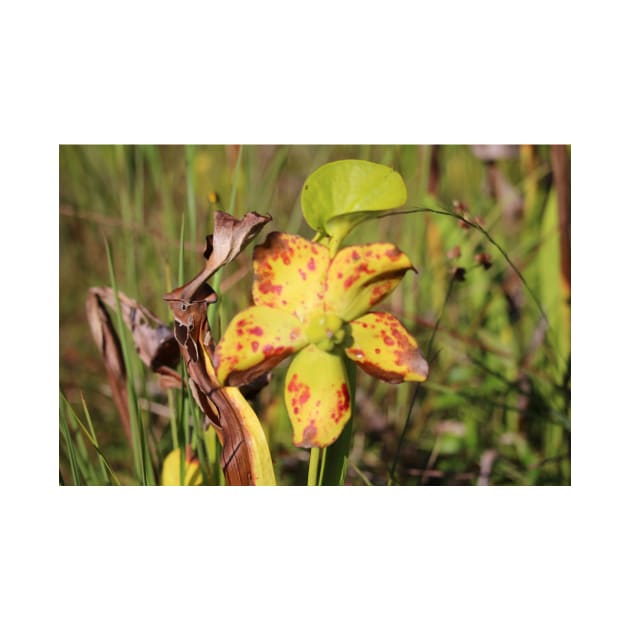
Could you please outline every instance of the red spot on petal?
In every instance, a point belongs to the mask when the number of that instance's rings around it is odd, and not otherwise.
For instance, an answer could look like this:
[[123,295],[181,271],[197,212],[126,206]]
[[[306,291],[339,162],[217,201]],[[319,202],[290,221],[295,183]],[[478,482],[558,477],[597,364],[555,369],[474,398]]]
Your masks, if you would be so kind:
[[254,340],[251,344],[252,349],[255,353],[258,350],[259,346],[259,342],[255,341]]
[[391,346],[395,343],[393,339],[387,335],[384,335],[383,338],[384,343],[389,346]]
[[376,354],[380,354],[381,353],[381,349],[379,348],[375,348],[375,352]]
[[239,351],[243,349],[243,347],[242,343],[239,342],[238,344],[237,342],[236,349]]
[[369,300],[371,305],[373,305],[380,301],[388,292],[392,288],[393,282],[389,281],[384,282],[374,286],[371,292]]
[[287,387],[288,391],[291,392],[297,391],[299,378],[297,374],[294,374],[291,379]]
[[248,332],[253,335],[258,336],[263,336],[264,332],[262,328],[259,326],[257,326],[252,328],[248,329]]
[[263,354],[265,357],[274,356],[279,356],[284,355],[291,352],[291,348],[284,346],[279,346],[275,347],[270,344],[266,344],[262,349]]
[[302,279],[302,280],[306,280],[306,273],[300,268],[298,271]]
[[345,408],[349,408],[349,391],[347,385],[343,382],[341,389],[342,396],[344,400]]
[[308,262],[307,266],[309,270],[314,271],[315,269],[315,260],[312,258],[310,258]]
[[357,261],[361,258],[360,257],[357,251],[353,251],[352,254],[352,260]]
[[264,294],[273,293],[277,295],[281,294],[283,289],[282,285],[277,285],[273,284],[270,280],[265,280],[258,283],[258,290]]
[[295,408],[301,409],[309,400],[311,396],[310,386],[305,383],[300,381],[298,374],[294,374],[288,384],[287,387],[288,392],[295,395],[291,397],[290,402],[294,409],[294,413],[296,413]]
[[341,419],[350,406],[350,398],[347,385],[344,382],[336,393],[336,405],[332,412],[332,418],[335,423],[339,423]]

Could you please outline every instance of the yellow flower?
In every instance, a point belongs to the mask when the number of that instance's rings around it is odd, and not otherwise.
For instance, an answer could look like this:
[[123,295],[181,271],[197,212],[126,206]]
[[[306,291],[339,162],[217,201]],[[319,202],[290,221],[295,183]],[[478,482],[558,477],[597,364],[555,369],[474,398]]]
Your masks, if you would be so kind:
[[288,369],[285,384],[285,402],[294,432],[294,444],[304,447],[324,447],[334,442],[351,416],[351,405],[344,355],[355,362],[366,372],[388,382],[423,381],[428,377],[428,365],[415,341],[399,321],[389,313],[367,311],[392,292],[405,273],[413,267],[408,257],[391,243],[377,243],[346,247],[331,258],[328,248],[298,236],[273,231],[254,251],[253,306],[239,313],[230,323],[216,349],[214,359],[219,380],[228,385],[241,385],[268,371],[289,355],[296,354]]

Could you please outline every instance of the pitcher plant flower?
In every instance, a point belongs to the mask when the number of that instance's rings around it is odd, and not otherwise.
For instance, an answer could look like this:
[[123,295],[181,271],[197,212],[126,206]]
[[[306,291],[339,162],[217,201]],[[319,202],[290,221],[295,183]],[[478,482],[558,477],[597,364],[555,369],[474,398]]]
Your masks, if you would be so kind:
[[288,356],[295,355],[287,371],[284,390],[285,402],[293,430],[295,446],[305,447],[326,447],[337,439],[352,414],[346,359],[352,360],[367,373],[390,383],[427,380],[428,365],[416,342],[400,321],[388,312],[368,312],[393,291],[407,271],[414,268],[409,258],[392,243],[376,243],[344,247],[333,255],[329,248],[296,235],[272,231],[262,245],[255,246],[253,259],[254,279],[252,294],[254,305],[242,311],[230,322],[214,353],[214,361],[219,381],[227,385],[242,385],[267,372]]

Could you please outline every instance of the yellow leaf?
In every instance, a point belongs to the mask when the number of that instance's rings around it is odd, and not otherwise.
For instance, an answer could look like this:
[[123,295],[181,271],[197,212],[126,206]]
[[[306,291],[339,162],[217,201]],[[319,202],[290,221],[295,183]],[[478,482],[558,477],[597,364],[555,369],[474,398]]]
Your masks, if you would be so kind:
[[[178,447],[170,452],[166,457],[163,463],[161,479],[161,485],[166,486],[178,486],[182,485],[189,486],[202,484],[202,475],[199,461],[195,458],[186,457]],[[180,460],[183,456],[185,458],[183,472],[184,470],[183,481],[180,473],[181,471]]]
[[415,340],[395,317],[389,313],[375,312],[366,315],[354,321],[350,325],[353,344],[346,349],[347,356],[354,361],[366,372],[390,383],[399,383],[403,381],[424,381],[428,377],[429,367]]
[[326,447],[336,440],[351,415],[351,406],[347,375],[343,359],[339,355],[323,351],[313,345],[309,345],[297,354],[288,369],[285,384],[285,402],[294,433],[294,445],[304,447]]
[[374,243],[372,244],[348,247],[339,251],[333,260],[328,271],[325,305],[326,310],[335,312],[346,321],[350,321],[363,314],[393,291],[407,271],[414,268],[409,258],[394,245],[389,243]]
[[252,292],[254,304],[278,309],[295,316],[303,322],[310,311],[317,310],[323,299],[326,275],[330,260],[328,249],[319,244],[311,242],[299,236],[276,232],[271,232],[264,243],[254,248],[254,283]]
[[265,306],[255,306],[246,309],[237,315],[228,326],[214,353],[214,362],[217,367],[217,375],[220,382],[230,385],[248,382],[268,371],[285,358],[303,347],[307,343],[302,324],[298,319],[288,313]]
[[229,387],[224,390],[225,395],[229,398],[232,407],[241,420],[249,461],[251,465],[250,473],[252,477],[251,481],[252,485],[258,485],[275,486],[276,484],[272,461],[266,437],[259,419],[254,412],[252,408],[236,387]]

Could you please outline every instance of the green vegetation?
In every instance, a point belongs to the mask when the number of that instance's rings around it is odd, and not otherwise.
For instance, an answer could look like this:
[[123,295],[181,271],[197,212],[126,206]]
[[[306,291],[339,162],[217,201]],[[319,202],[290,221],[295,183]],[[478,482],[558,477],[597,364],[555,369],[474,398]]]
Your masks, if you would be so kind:
[[[200,412],[185,390],[160,390],[157,377],[138,360],[126,328],[120,336],[129,380],[131,439],[127,438],[111,396],[99,351],[92,339],[85,315],[85,300],[90,286],[115,286],[169,323],[171,314],[161,296],[193,276],[202,267],[206,234],[212,233],[212,210],[223,209],[241,218],[247,210],[272,214],[273,220],[266,229],[313,236],[301,211],[303,181],[316,169],[332,160],[363,159],[391,167],[401,175],[408,193],[404,207],[411,211],[359,223],[343,243],[393,242],[408,255],[419,274],[407,274],[396,291],[383,304],[415,337],[432,367],[428,381],[391,386],[356,370],[356,396],[346,483],[353,485],[421,484],[560,485],[570,484],[570,308],[568,147],[366,146],[103,146],[60,146],[60,484],[154,484],[159,480],[163,461],[177,447],[183,474],[185,444],[199,454],[204,483],[221,483],[217,441],[203,434]],[[287,361],[275,370],[270,384],[259,393],[254,403],[268,439],[279,485],[306,484],[310,452],[295,447],[282,393]],[[251,304],[251,247],[211,279],[220,301],[208,310],[215,341],[234,315]],[[119,313],[112,311],[112,323],[121,331]]]

